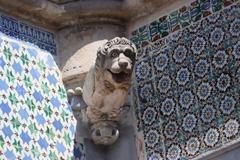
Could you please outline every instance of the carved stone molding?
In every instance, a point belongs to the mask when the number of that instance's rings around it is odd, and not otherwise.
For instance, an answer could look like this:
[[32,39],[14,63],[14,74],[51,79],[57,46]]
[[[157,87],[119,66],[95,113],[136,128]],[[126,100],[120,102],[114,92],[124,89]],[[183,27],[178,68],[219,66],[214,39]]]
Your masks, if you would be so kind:
[[105,22],[109,23],[109,19],[114,19],[122,24],[126,24],[130,20],[139,18],[148,15],[152,13],[157,9],[162,8],[165,6],[175,2],[175,0],[150,0],[146,1],[138,0],[106,0],[102,1],[96,0],[88,0],[84,1],[80,0],[43,0],[39,1],[25,0],[14,0],[8,1],[4,0],[0,0],[0,10],[5,13],[9,15],[29,21],[37,25],[57,30],[68,26],[72,26],[76,24],[82,23]]

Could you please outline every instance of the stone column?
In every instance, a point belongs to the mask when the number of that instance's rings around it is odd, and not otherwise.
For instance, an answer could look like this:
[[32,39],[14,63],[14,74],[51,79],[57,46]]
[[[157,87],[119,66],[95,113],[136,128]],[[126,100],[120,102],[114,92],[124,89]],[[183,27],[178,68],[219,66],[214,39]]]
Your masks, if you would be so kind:
[[[95,62],[97,51],[98,48],[103,45],[106,41],[115,37],[123,37],[125,29],[122,25],[114,23],[107,24],[105,23],[98,23],[96,22],[91,24],[79,25],[61,30],[58,35],[59,45],[59,54],[60,66],[62,70],[63,80],[67,89],[73,89],[73,90],[77,87],[82,87],[83,85],[86,74],[90,68]],[[80,95],[73,96],[76,99],[71,102],[79,105],[72,105],[74,106],[79,106],[74,108],[73,107],[75,116],[78,120],[76,136],[76,141],[80,143],[84,143],[86,158],[86,160],[128,160],[135,160],[137,156],[135,147],[135,143],[134,130],[132,126],[132,121],[130,117],[127,124],[121,128],[121,134],[117,142],[110,146],[102,146],[96,145],[89,139],[88,132],[79,117],[77,116],[82,107],[85,107]]]

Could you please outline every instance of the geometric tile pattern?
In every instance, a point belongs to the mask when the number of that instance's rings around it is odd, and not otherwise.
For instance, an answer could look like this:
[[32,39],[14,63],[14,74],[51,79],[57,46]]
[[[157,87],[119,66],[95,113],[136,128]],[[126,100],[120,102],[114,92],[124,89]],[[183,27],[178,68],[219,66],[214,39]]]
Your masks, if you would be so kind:
[[74,160],[86,160],[85,149],[85,148],[82,141],[81,143],[76,141],[74,143]]
[[136,114],[138,122],[138,130],[144,133],[145,148],[147,155],[147,159],[167,159],[171,160],[180,159],[191,159],[213,149],[218,148],[231,141],[240,139],[239,125],[240,119],[240,9],[240,3],[229,0],[223,1],[214,1],[203,0],[192,3],[190,7],[184,7],[179,10],[161,18],[161,22],[155,22],[140,28],[132,33],[132,38],[138,47],[139,52],[138,59],[135,66],[135,79],[134,88],[136,107]]
[[56,43],[54,39],[54,34],[47,31],[20,21],[8,16],[2,15],[0,17],[0,32],[1,32],[9,36],[22,40],[26,42],[32,43],[36,45],[40,48],[49,52],[53,55],[57,56],[57,48]]
[[66,94],[61,78],[60,72],[51,55],[35,46],[7,36],[1,33],[0,34],[0,123],[0,159],[20,159],[24,160],[37,159],[47,159],[51,160],[62,159],[70,159],[73,157],[73,153],[75,128],[75,120],[72,114],[70,105],[68,105]]

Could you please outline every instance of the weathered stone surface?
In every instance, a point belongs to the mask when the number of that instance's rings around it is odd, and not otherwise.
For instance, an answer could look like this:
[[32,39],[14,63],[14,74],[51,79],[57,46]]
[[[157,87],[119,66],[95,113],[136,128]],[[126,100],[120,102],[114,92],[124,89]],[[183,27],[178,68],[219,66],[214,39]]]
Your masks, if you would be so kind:
[[121,24],[125,24],[130,20],[134,19],[135,20],[139,18],[150,14],[160,8],[163,8],[168,5],[176,1],[172,0],[153,0],[149,1],[135,0],[101,0],[103,1],[95,0],[90,0],[86,1],[78,0],[20,0],[12,0],[10,1],[0,0],[0,9],[8,14],[27,20],[41,26],[44,26],[48,28],[58,29],[80,23],[105,22],[110,23]]
[[[65,29],[60,32],[58,37],[59,55],[59,59],[62,71],[63,76],[63,80],[67,87],[68,88],[79,86],[82,86],[84,81],[85,73],[87,73],[91,66],[95,63],[96,55],[98,47],[103,45],[106,41],[106,39],[111,39],[117,36],[123,36],[124,32],[124,28],[118,25],[104,24],[93,24],[91,25],[83,25]],[[73,84],[76,82],[77,84]]]
[[91,129],[91,137],[93,141],[97,144],[110,145],[114,143],[119,137],[119,132],[118,128],[121,123],[121,117],[129,111],[129,107],[126,103],[126,101],[132,78],[132,73],[136,59],[137,50],[134,44],[130,40],[123,38],[117,37],[108,41],[98,48],[97,57],[95,63],[91,68],[88,73],[85,80],[83,88],[83,99],[87,105],[86,109],[81,112],[83,116],[82,121],[89,125]]
[[75,0],[48,0],[54,3],[60,4],[72,2],[77,1]]

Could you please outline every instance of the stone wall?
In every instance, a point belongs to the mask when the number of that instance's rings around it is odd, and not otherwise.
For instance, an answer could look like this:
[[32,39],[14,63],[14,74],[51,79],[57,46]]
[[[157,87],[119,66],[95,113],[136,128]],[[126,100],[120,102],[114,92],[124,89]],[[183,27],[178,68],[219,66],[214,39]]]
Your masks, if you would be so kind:
[[117,36],[124,36],[124,28],[122,25],[110,24],[100,24],[102,23],[97,24],[93,24],[83,25],[79,25],[60,30],[57,35],[59,44],[59,51],[60,67],[62,71],[63,76],[63,80],[67,88],[73,88],[79,86],[83,86],[84,79],[85,75],[93,64],[95,63],[96,55],[98,48],[104,44],[107,39],[111,39]]
[[132,32],[130,37],[137,46],[139,51],[137,64],[135,70],[135,79],[133,92],[135,96],[133,100],[136,108],[137,130],[137,146],[139,151],[140,159],[186,159],[199,158],[216,150],[223,152],[222,148],[230,143],[238,143],[240,135],[239,128],[240,94],[240,50],[239,28],[240,22],[240,5],[238,1],[229,0],[217,1],[204,0],[202,1],[194,1],[190,4],[173,11],[146,25],[140,27],[136,30]]

